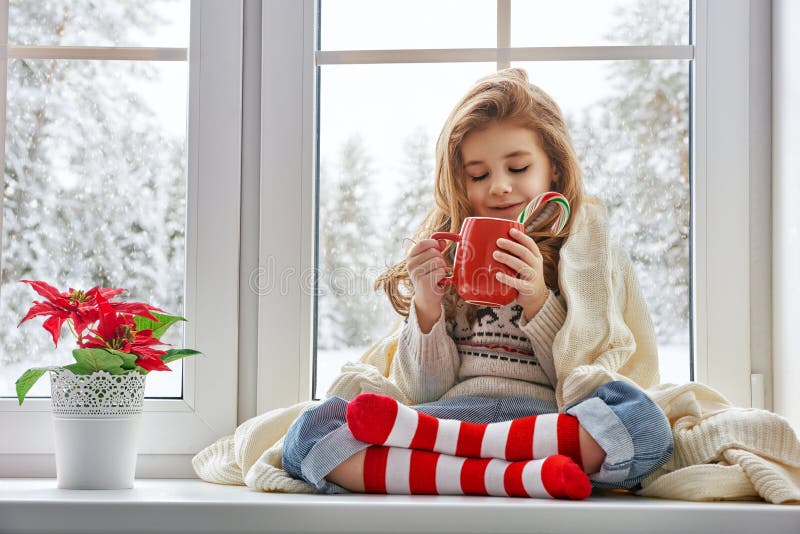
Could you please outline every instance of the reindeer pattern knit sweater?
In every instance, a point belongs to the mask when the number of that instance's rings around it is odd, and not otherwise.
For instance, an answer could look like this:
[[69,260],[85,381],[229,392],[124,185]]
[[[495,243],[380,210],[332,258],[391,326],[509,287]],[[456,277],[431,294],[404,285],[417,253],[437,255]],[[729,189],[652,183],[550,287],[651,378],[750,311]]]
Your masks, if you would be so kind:
[[530,322],[525,320],[522,307],[514,301],[504,307],[478,307],[475,319],[470,322],[467,317],[468,305],[460,298],[457,304],[455,318],[447,322],[443,305],[440,318],[427,335],[420,330],[413,301],[400,338],[391,378],[412,402],[421,403],[454,397],[475,396],[499,398],[513,396],[535,397],[555,404],[555,388],[556,378],[552,351],[553,339],[564,323],[566,308],[563,300],[551,290],[544,306]]

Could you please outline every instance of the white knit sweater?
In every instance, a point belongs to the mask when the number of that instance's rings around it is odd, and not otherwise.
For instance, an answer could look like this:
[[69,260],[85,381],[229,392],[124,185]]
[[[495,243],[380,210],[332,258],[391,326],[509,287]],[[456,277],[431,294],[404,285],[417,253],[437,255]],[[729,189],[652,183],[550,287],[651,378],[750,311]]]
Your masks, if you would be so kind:
[[462,299],[458,300],[454,321],[446,321],[443,305],[440,317],[427,334],[421,331],[413,304],[401,332],[390,376],[391,380],[398,385],[410,402],[415,404],[456,397],[477,396],[497,398],[515,396],[535,397],[555,403],[555,390],[553,385],[556,381],[552,350],[553,338],[564,322],[566,311],[563,300],[551,291],[547,300],[537,315],[529,322],[524,319],[522,307],[514,301],[506,306],[494,308],[482,307],[477,309],[477,317],[470,322],[467,317],[467,305]]
[[[599,203],[589,201],[575,215],[575,227],[560,252],[559,283],[566,310],[563,325],[552,338],[553,373],[556,380],[555,397],[560,410],[584,398],[608,380],[623,380],[643,388],[664,411],[672,426],[676,447],[670,462],[643,482],[640,495],[689,500],[727,500],[761,498],[773,503],[800,501],[800,442],[786,419],[764,410],[737,408],[713,389],[702,384],[659,384],[657,353],[653,327],[628,256],[611,241],[606,211]],[[243,423],[234,435],[223,437],[196,455],[192,463],[199,478],[214,483],[241,484],[264,491],[315,492],[311,486],[288,476],[281,468],[282,438],[295,419],[316,401],[307,402],[268,412]],[[347,363],[327,394],[349,399],[363,392],[381,392],[408,404],[431,393],[391,381],[399,375],[393,366],[404,324],[399,320],[390,334],[370,349],[358,363]]]

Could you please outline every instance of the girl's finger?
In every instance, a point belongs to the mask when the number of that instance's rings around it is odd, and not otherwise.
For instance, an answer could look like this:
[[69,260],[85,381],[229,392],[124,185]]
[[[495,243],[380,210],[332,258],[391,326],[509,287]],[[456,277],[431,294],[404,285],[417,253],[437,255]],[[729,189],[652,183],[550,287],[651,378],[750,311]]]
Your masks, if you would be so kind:
[[511,236],[513,237],[520,243],[531,251],[537,258],[542,258],[542,256],[538,246],[533,238],[532,238],[524,232],[522,232],[515,228],[512,228],[511,232]]
[[497,280],[521,292],[529,290],[529,283],[526,281],[520,278],[513,277],[502,272],[498,272],[496,275]]
[[446,262],[442,258],[434,257],[420,263],[409,270],[409,274],[413,277],[421,277],[427,274],[436,268],[446,268]]
[[439,240],[429,239],[425,239],[418,242],[409,252],[409,256],[412,256],[420,254],[430,249],[439,249],[440,245]]
[[493,254],[493,258],[502,263],[509,266],[512,269],[521,275],[525,274],[524,278],[529,279],[531,278],[529,271],[534,271],[535,275],[535,270],[534,268],[517,257],[500,251],[495,251]]
[[[533,251],[522,244],[504,238],[500,238],[497,242],[498,247],[521,259],[529,265],[536,265],[537,261],[537,257],[533,252]],[[542,258],[540,254],[538,258]]]
[[444,278],[447,274],[447,269],[442,266],[435,266],[420,276],[424,277],[433,276],[434,282],[438,282],[442,278]]
[[443,258],[441,252],[435,249],[426,249],[426,250],[418,254],[409,257],[407,262],[407,266],[409,270],[418,266],[434,258]]
[[420,271],[422,276],[423,276],[437,269],[446,269],[447,266],[445,261],[440,258],[435,258],[426,262],[420,266]]

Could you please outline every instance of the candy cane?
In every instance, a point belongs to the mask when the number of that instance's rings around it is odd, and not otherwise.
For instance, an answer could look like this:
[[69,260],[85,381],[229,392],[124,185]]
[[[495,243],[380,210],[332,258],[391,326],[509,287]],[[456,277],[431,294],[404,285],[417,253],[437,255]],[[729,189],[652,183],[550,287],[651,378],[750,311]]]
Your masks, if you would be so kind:
[[550,228],[552,234],[557,235],[565,228],[570,216],[570,208],[569,203],[565,197],[559,193],[551,191],[540,194],[536,197],[523,209],[518,218],[518,222],[523,223],[527,229],[535,221],[544,219],[544,215],[550,215],[553,209],[559,209],[558,216]]

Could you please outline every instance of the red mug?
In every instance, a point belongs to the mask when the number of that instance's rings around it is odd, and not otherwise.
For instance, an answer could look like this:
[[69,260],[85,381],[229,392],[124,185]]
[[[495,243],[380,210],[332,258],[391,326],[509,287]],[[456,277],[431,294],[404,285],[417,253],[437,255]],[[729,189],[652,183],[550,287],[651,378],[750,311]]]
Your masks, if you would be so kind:
[[510,231],[513,227],[524,232],[523,224],[513,220],[484,217],[466,217],[458,234],[449,232],[436,232],[430,238],[451,240],[457,243],[454,256],[453,275],[440,281],[440,286],[453,285],[462,299],[469,303],[484,306],[497,307],[507,305],[519,295],[517,290],[497,280],[496,275],[499,270],[513,277],[517,274],[512,268],[492,258],[494,251],[499,250],[497,243],[498,238],[506,238],[511,240]]

